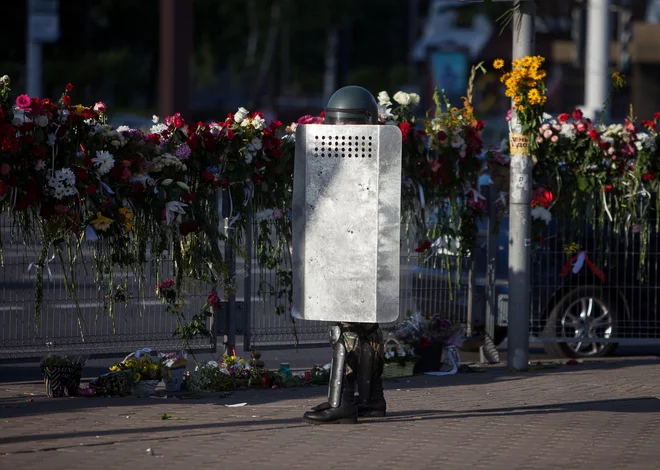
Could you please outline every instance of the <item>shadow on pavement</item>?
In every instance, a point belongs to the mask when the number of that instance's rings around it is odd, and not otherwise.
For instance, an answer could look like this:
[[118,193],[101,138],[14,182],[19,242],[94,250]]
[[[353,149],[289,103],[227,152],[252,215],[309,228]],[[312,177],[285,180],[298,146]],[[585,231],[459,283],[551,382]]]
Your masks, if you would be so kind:
[[[398,423],[407,421],[473,418],[483,416],[501,417],[515,415],[538,415],[580,412],[612,412],[639,413],[660,412],[660,400],[652,397],[562,403],[558,404],[499,408],[490,408],[478,410],[422,410],[410,412],[393,412],[386,418],[360,420],[359,424],[367,425],[371,423]],[[0,439],[0,444],[9,444],[56,439],[77,439],[85,437],[103,437],[129,435],[145,435],[145,439],[153,440],[158,432],[185,432],[188,437],[216,434],[214,430],[230,429],[237,427],[252,426],[260,430],[271,428],[276,429],[309,426],[303,423],[301,418],[283,418],[285,419],[231,421],[226,423],[213,423],[187,424],[171,426],[158,426],[102,431],[98,430],[62,433],[23,435]],[[195,430],[202,431],[194,434]],[[163,435],[160,439],[167,438]]]

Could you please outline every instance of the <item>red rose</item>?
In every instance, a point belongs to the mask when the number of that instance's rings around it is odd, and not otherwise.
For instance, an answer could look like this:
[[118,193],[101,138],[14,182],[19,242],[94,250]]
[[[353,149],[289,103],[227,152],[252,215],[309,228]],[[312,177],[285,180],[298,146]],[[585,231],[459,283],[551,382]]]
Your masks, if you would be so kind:
[[192,220],[190,221],[185,221],[180,224],[179,229],[181,236],[185,237],[186,236],[191,233],[197,232],[198,228],[198,224],[196,221]]
[[227,128],[226,135],[227,139],[229,140],[233,140],[235,136],[235,132],[230,128]]
[[69,95],[65,95],[62,100],[64,105],[70,105],[71,99]]
[[66,86],[66,90],[69,92],[71,92],[73,89],[74,88],[72,84],[70,83],[69,82]]
[[431,247],[432,244],[431,243],[429,240],[425,240],[425,241],[419,244],[417,248],[415,248],[415,251],[420,253],[424,252]]
[[574,120],[578,121],[582,119],[583,118],[583,114],[581,110],[579,109],[575,109],[573,112],[573,116]]
[[611,190],[612,192],[613,186],[610,184],[603,188],[603,192],[605,193],[609,193]]
[[660,119],[660,112],[656,112],[654,115],[654,121],[658,121],[656,120]]
[[211,181],[215,179],[214,175],[211,172],[205,171],[201,173],[201,177],[206,180]]
[[642,122],[642,126],[648,129],[657,130],[656,123],[655,125],[654,121],[648,120],[643,120]]
[[186,192],[182,194],[181,197],[184,201],[189,202],[193,201],[195,198],[195,193],[187,192]]
[[408,122],[403,122],[398,126],[402,134],[402,140],[403,142],[407,142],[409,136],[412,130],[412,125]]
[[128,169],[124,168],[121,172],[121,178],[123,181],[127,181],[131,176],[131,171]]
[[428,347],[432,345],[432,341],[429,337],[425,336],[421,336],[419,340],[419,346],[423,348],[424,348]]
[[438,140],[441,142],[445,141],[446,140],[448,136],[447,135],[444,131],[440,131],[437,135]]
[[482,131],[485,127],[485,125],[484,121],[480,120],[478,120],[475,126],[478,131]]
[[90,195],[94,194],[97,190],[97,186],[95,184],[91,184],[87,187],[86,191],[88,195]]
[[173,120],[173,125],[176,129],[180,129],[181,128],[185,125],[185,121],[179,116],[175,116]]
[[655,177],[651,170],[648,170],[648,171],[646,174],[642,175],[642,180],[646,182],[651,181],[655,179]]
[[220,308],[221,306],[221,299],[214,292],[210,292],[205,300],[215,308]]
[[270,127],[271,130],[275,130],[279,129],[282,125],[282,122],[278,120],[276,120],[271,122]]
[[559,123],[560,122],[564,123],[566,122],[570,119],[570,115],[567,113],[563,113],[558,116]]
[[88,177],[88,174],[86,170],[82,168],[76,168],[74,172],[75,172],[76,179],[80,181],[87,181]]
[[611,145],[607,142],[600,142],[599,145],[600,148],[604,150],[607,150],[610,146]]
[[589,138],[590,136],[591,140],[595,142],[599,140],[599,133],[594,129],[592,129],[589,133]]

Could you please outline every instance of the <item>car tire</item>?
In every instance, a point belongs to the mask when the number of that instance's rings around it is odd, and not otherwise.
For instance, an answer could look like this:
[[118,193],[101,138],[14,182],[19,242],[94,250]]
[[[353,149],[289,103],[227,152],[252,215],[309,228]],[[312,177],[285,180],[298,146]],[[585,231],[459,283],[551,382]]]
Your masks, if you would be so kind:
[[617,302],[597,286],[583,286],[574,289],[565,294],[554,306],[549,314],[544,332],[544,336],[560,338],[585,338],[584,342],[544,342],[544,350],[553,357],[574,358],[592,358],[609,356],[613,354],[617,347],[618,343],[600,343],[591,339],[616,337],[618,316],[617,311]]

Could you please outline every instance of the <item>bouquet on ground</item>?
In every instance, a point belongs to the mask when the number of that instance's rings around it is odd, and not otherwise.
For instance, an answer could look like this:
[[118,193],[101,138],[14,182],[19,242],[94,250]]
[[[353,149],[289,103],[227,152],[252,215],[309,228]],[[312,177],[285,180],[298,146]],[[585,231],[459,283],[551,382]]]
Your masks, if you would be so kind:
[[160,353],[159,356],[160,361],[165,369],[170,370],[185,369],[187,365],[187,355],[184,353],[173,352],[169,353]]
[[251,371],[252,369],[249,363],[244,359],[234,355],[224,354],[222,363],[219,366],[222,372],[236,379],[249,379],[251,376]]
[[153,360],[149,354],[150,351],[145,350],[134,352],[121,362],[111,367],[110,371],[114,372],[121,371],[128,371],[132,373],[133,379],[136,384],[141,381],[150,380],[160,381],[167,373],[162,364]]
[[386,341],[384,351],[384,362],[388,364],[392,363],[404,366],[408,363],[417,361],[417,357],[414,352],[411,346],[406,344],[401,344],[397,341],[391,340]]
[[200,392],[224,392],[231,391],[235,386],[235,379],[221,369],[216,361],[210,361],[196,367],[184,383],[187,390]]
[[432,342],[427,333],[428,326],[428,322],[421,313],[417,312],[414,314],[409,316],[398,326],[394,336],[399,341],[404,344],[413,346],[428,347]]
[[428,322],[428,333],[431,338],[438,339],[443,342],[444,347],[454,346],[460,348],[465,340],[464,335],[463,328],[458,325],[454,325],[447,317],[439,314],[434,314]]

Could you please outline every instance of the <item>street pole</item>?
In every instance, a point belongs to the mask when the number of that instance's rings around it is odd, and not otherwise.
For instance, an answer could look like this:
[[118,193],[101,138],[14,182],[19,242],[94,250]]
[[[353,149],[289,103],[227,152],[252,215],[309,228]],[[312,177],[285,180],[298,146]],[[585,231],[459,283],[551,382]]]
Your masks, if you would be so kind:
[[602,109],[607,98],[608,86],[610,32],[610,21],[609,0],[588,0],[587,25],[585,80],[585,107],[584,112],[585,116],[594,120],[599,118],[601,114],[608,111]]
[[[509,256],[508,349],[507,366],[514,369],[526,370],[528,365],[530,307],[531,249],[531,209],[532,163],[528,145],[511,145],[509,223]],[[535,10],[535,2],[516,0],[514,4],[515,11],[513,21],[513,60],[534,54],[535,36],[534,28]],[[520,142],[528,138],[522,134],[522,128],[514,112],[512,118],[509,122],[510,139]]]

